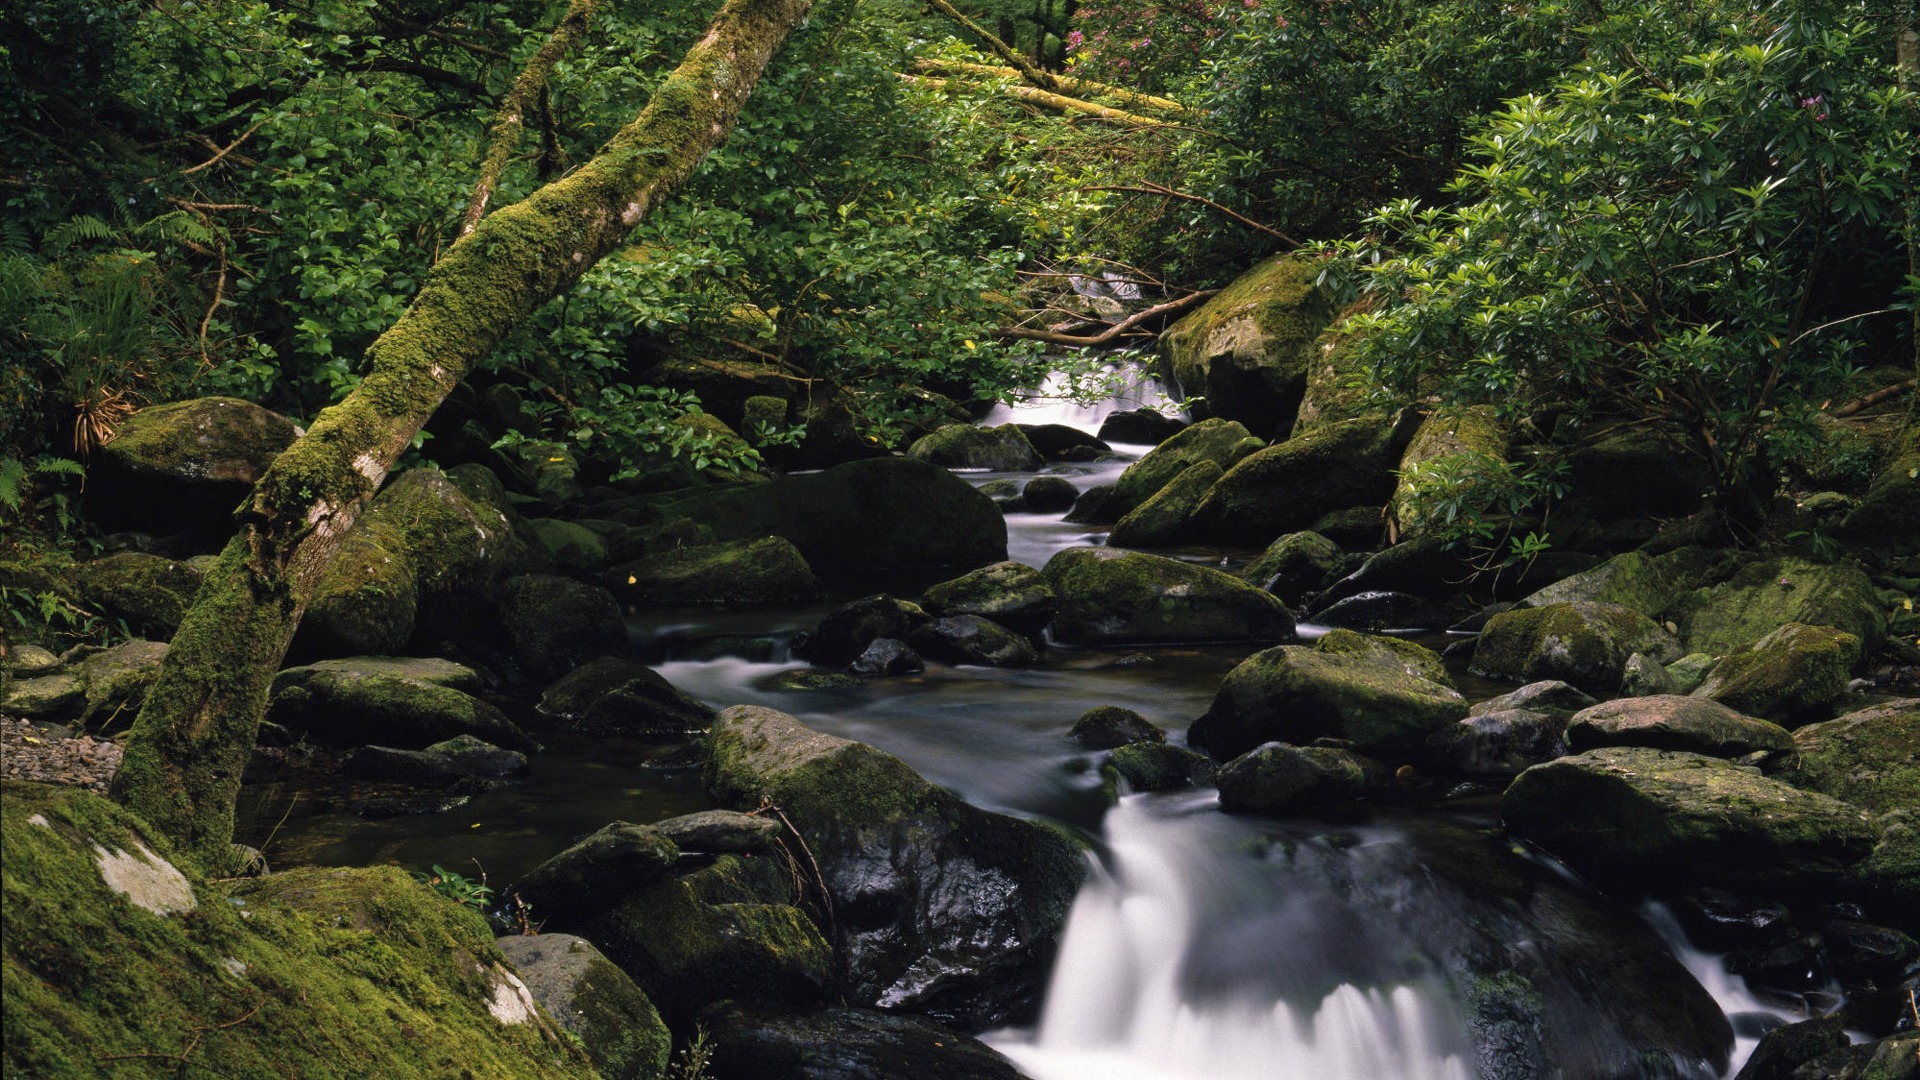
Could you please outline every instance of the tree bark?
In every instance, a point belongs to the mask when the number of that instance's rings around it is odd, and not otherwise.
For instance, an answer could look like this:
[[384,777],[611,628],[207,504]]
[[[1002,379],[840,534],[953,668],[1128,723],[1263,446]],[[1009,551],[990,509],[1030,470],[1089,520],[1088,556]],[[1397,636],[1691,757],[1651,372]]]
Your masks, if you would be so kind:
[[368,350],[370,374],[345,400],[321,413],[308,432],[275,461],[237,512],[239,531],[222,553],[175,636],[157,683],[138,715],[114,784],[115,797],[166,835],[184,855],[209,871],[221,869],[229,856],[240,776],[254,745],[269,686],[323,570],[389,469],[448,393],[506,333],[623,242],[630,229],[681,184],[730,131],[767,62],[806,16],[812,0],[726,0],[708,29],[637,117],[580,169],[489,215],[445,252],[406,311]]

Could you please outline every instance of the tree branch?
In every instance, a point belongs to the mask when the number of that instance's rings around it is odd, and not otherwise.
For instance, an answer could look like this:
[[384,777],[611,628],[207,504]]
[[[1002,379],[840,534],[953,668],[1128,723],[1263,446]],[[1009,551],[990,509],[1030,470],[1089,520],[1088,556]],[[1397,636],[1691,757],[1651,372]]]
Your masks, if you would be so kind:
[[1004,339],[1031,340],[1073,347],[1099,347],[1112,343],[1146,321],[1181,312],[1216,294],[1219,290],[1205,290],[1142,310],[1115,324],[1098,334],[1085,336],[1015,327],[998,331],[997,336]]
[[[1173,118],[1193,118],[1201,113],[1171,99],[1145,94],[1118,86],[1065,76],[1051,76],[1054,86],[1042,88],[1059,91],[1084,100],[1106,98],[1120,103],[1130,110]],[[975,76],[990,78],[1022,78],[1023,74],[1016,68],[934,59],[916,60],[914,67],[918,71],[936,75]]]
[[1278,239],[1292,247],[1302,247],[1299,241],[1280,231],[1265,225],[1207,198],[1180,191],[1149,181],[1142,181],[1135,185],[1096,185],[1084,187],[1079,190],[1127,192],[1149,194],[1195,202],[1206,206],[1242,224]]
[[1019,72],[1021,76],[1040,89],[1057,92],[1060,88],[1058,78],[1036,66],[1012,47],[953,7],[947,0],[927,0],[935,10],[979,37],[991,50]]
[[[1136,127],[1164,127],[1164,121],[1065,96],[1027,85],[1010,84],[1000,88],[1002,92],[1058,111],[1083,113]],[[902,73],[895,73],[904,81],[937,89],[946,87],[950,80]]]
[[571,0],[568,10],[554,30],[519,75],[502,103],[491,128],[487,153],[481,168],[481,173],[461,224],[459,235],[463,237],[472,233],[479,222],[518,141],[524,125],[523,116],[528,109],[537,108],[549,74],[560,59],[573,49],[584,36],[598,0]]

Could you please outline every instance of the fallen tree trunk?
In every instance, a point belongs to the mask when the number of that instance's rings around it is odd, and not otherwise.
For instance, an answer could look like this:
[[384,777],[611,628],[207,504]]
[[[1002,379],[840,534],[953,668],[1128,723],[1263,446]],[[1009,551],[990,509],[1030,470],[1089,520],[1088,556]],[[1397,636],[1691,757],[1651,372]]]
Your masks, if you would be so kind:
[[388,471],[448,393],[505,334],[623,242],[631,228],[680,185],[730,130],[768,61],[807,14],[812,0],[726,0],[708,29],[638,115],[583,167],[488,216],[445,252],[406,311],[368,350],[369,375],[345,400],[321,413],[308,432],[274,462],[238,512],[239,531],[222,553],[175,636],[157,683],[137,717],[114,787],[115,797],[166,835],[185,856],[214,872],[228,859],[241,773],[252,750],[271,681],[327,563]]
[[[1083,113],[1135,127],[1158,127],[1166,125],[1165,121],[1054,93],[1024,84],[1009,84],[999,88],[1004,93],[1056,111]],[[897,72],[899,78],[908,82],[937,89],[945,88],[950,80]]]
[[[1051,77],[1052,86],[1040,87],[1097,104],[1103,99],[1132,112],[1172,120],[1194,119],[1205,115],[1199,110],[1189,108],[1171,99],[1142,93],[1121,87],[1068,76]],[[1022,79],[1024,74],[1016,68],[927,58],[914,63],[915,71],[936,76],[976,77],[996,79]]]

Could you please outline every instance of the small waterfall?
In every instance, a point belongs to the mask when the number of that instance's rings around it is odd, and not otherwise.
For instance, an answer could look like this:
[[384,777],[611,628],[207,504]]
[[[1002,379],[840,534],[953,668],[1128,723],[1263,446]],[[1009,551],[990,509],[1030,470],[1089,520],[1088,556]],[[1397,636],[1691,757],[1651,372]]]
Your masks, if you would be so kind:
[[1139,366],[1114,364],[1104,368],[1112,390],[1105,399],[1088,404],[1077,403],[1072,396],[1069,380],[1059,373],[1050,374],[1040,387],[1028,392],[1018,403],[996,405],[980,422],[983,427],[1010,423],[1035,425],[1061,424],[1094,434],[1111,412],[1146,408],[1164,410],[1173,404],[1163,385]]
[[1407,972],[1403,944],[1390,930],[1365,929],[1309,875],[1281,877],[1300,891],[1277,894],[1266,879],[1246,874],[1247,859],[1223,859],[1217,847],[1246,841],[1207,799],[1190,800],[1189,812],[1166,816],[1167,800],[1130,795],[1105,820],[1111,864],[1097,870],[1073,908],[1040,1025],[1031,1035],[1001,1034],[993,1043],[1036,1080],[1251,1080],[1298,1076],[1326,1080],[1466,1080],[1473,1075],[1453,1009],[1437,982],[1416,968]]

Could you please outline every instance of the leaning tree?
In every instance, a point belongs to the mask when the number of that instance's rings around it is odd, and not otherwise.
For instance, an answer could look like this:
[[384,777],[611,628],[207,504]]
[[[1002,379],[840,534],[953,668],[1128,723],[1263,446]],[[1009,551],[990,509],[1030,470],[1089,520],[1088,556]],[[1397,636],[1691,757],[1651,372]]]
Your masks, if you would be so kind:
[[769,60],[808,13],[812,0],[726,0],[706,31],[636,117],[583,166],[512,204],[480,217],[520,124],[520,112],[554,62],[582,33],[595,0],[574,0],[565,17],[509,93],[492,129],[492,147],[460,238],[444,253],[403,315],[367,351],[367,377],[349,396],[319,415],[306,433],[274,461],[237,512],[238,532],[221,553],[174,638],[157,682],[137,717],[114,786],[114,796],[165,834],[184,855],[209,870],[223,866],[230,852],[238,787],[266,705],[268,688],[329,560],[394,463],[449,392],[509,331],[621,244],[631,228],[671,194],[727,136]]

